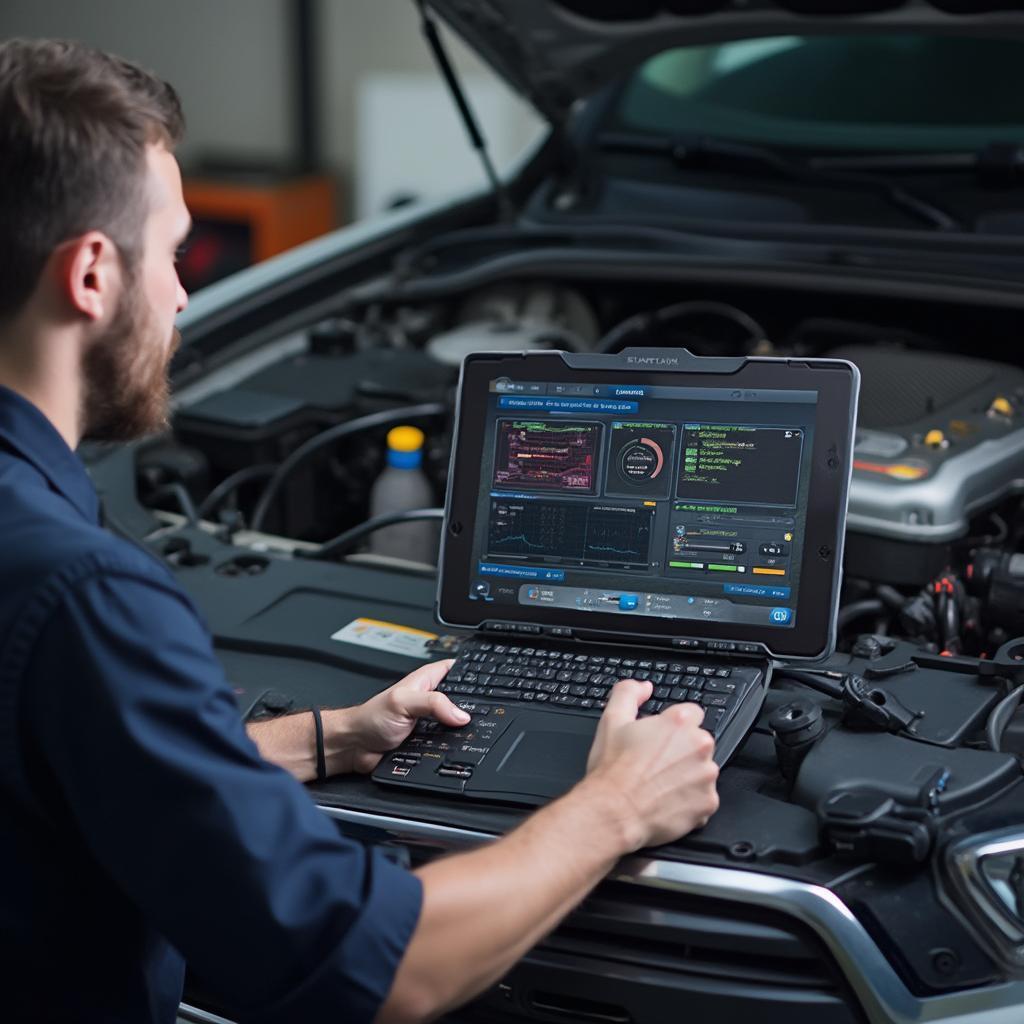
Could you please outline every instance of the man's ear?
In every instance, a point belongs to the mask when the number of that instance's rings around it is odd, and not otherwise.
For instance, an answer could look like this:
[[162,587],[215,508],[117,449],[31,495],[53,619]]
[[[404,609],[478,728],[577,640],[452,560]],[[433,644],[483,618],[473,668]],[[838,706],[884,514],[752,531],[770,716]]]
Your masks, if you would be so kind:
[[79,315],[97,323],[108,317],[116,307],[122,287],[122,270],[117,248],[110,237],[99,231],[92,231],[62,243],[53,253],[55,281],[60,297],[70,308],[72,315]]

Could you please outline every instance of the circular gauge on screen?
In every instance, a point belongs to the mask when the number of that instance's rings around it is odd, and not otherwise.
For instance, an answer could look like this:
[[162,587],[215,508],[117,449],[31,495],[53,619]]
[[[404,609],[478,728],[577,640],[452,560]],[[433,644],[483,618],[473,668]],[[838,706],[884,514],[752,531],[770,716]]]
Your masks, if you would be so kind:
[[662,447],[655,441],[644,436],[628,442],[619,453],[619,473],[624,480],[634,485],[642,485],[658,479],[665,465],[665,457]]

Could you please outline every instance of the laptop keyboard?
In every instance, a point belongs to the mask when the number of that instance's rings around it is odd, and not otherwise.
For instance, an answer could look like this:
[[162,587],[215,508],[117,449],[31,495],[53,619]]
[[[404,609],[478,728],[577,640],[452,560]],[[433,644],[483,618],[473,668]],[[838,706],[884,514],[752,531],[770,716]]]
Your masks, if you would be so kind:
[[[642,716],[656,714],[677,703],[692,702],[705,708],[703,725],[716,739],[716,761],[722,765],[740,741],[761,703],[750,691],[756,689],[763,698],[766,664],[689,654],[679,658],[644,649],[589,647],[584,653],[580,645],[522,646],[477,637],[464,641],[449,673],[437,688],[472,717],[466,725],[454,729],[431,719],[420,719],[402,746],[384,757],[372,775],[376,781],[391,785],[534,805],[558,795],[582,775],[594,729],[616,681],[627,677],[651,682],[654,692],[638,713]],[[547,763],[560,752],[556,748],[540,754],[536,747],[507,766],[524,735],[522,721],[529,720],[526,730],[536,729],[536,710],[543,710],[559,720],[553,741],[563,754],[572,745],[570,768]],[[530,762],[527,774],[522,773],[523,756]],[[537,758],[547,766],[540,772]]]
[[653,683],[652,697],[640,708],[640,715],[656,714],[675,703],[692,702],[705,708],[704,727],[715,734],[750,686],[760,678],[760,668],[694,659],[670,660],[652,657],[649,651],[595,654],[541,647],[524,647],[474,639],[464,643],[453,667],[438,688],[458,704],[478,704],[483,701],[566,708],[578,713],[601,716],[612,687],[619,679],[630,678]]

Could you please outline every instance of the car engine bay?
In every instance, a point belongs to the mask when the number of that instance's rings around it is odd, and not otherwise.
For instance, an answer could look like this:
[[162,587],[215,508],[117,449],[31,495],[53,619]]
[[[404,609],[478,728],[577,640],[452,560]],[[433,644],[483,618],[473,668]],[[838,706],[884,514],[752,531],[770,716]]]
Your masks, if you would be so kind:
[[[914,999],[994,984],[1024,974],[985,913],[957,894],[964,883],[950,852],[959,842],[1010,822],[1020,802],[1024,720],[1018,709],[1024,669],[1024,556],[1024,370],[1012,362],[1018,317],[1012,309],[832,290],[632,280],[605,263],[553,273],[501,272],[502,257],[485,231],[403,252],[391,273],[344,290],[312,319],[178,389],[171,433],[121,456],[88,455],[112,527],[137,536],[166,561],[202,609],[243,709],[256,716],[321,703],[354,704],[409,670],[413,663],[394,654],[346,648],[330,638],[344,623],[362,616],[431,631],[436,549],[413,562],[364,550],[371,491],[386,462],[386,431],[407,422],[425,431],[423,467],[438,508],[444,501],[459,365],[466,352],[554,348],[611,352],[630,345],[685,347],[700,355],[830,356],[852,360],[863,374],[836,654],[815,667],[779,664],[757,724],[721,775],[722,808],[706,828],[656,853],[658,863],[729,868],[831,889],[848,905]],[[729,972],[736,988],[735,1019],[779,992],[804,992],[802,1012],[786,1002],[787,1021],[859,1021],[830,937],[766,904],[755,908],[722,895],[654,894],[625,877],[607,881],[517,971],[478,1005],[481,1020],[522,1011],[527,989],[534,1015],[573,1012],[576,1019],[645,1019],[642,1001],[683,971]],[[439,796],[386,793],[365,779],[335,779],[317,787],[316,799],[347,828],[397,848],[411,864],[459,844],[453,829],[480,837],[513,828],[525,812],[506,806],[468,808]],[[620,990],[574,995],[547,971],[592,974],[583,957],[635,974],[625,1018]],[[1008,906],[1024,911],[1020,879],[1001,882]],[[440,655],[457,652],[458,636],[442,636],[433,647]],[[379,819],[406,825],[381,832]]]

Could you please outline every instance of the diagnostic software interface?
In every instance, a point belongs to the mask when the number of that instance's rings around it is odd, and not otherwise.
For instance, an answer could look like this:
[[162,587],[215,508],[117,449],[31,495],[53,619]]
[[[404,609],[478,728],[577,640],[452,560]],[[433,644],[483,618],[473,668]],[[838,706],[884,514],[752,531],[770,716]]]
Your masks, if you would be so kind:
[[528,382],[500,378],[490,381],[470,597],[480,602],[518,606],[787,628],[795,625],[817,394],[812,391]]

